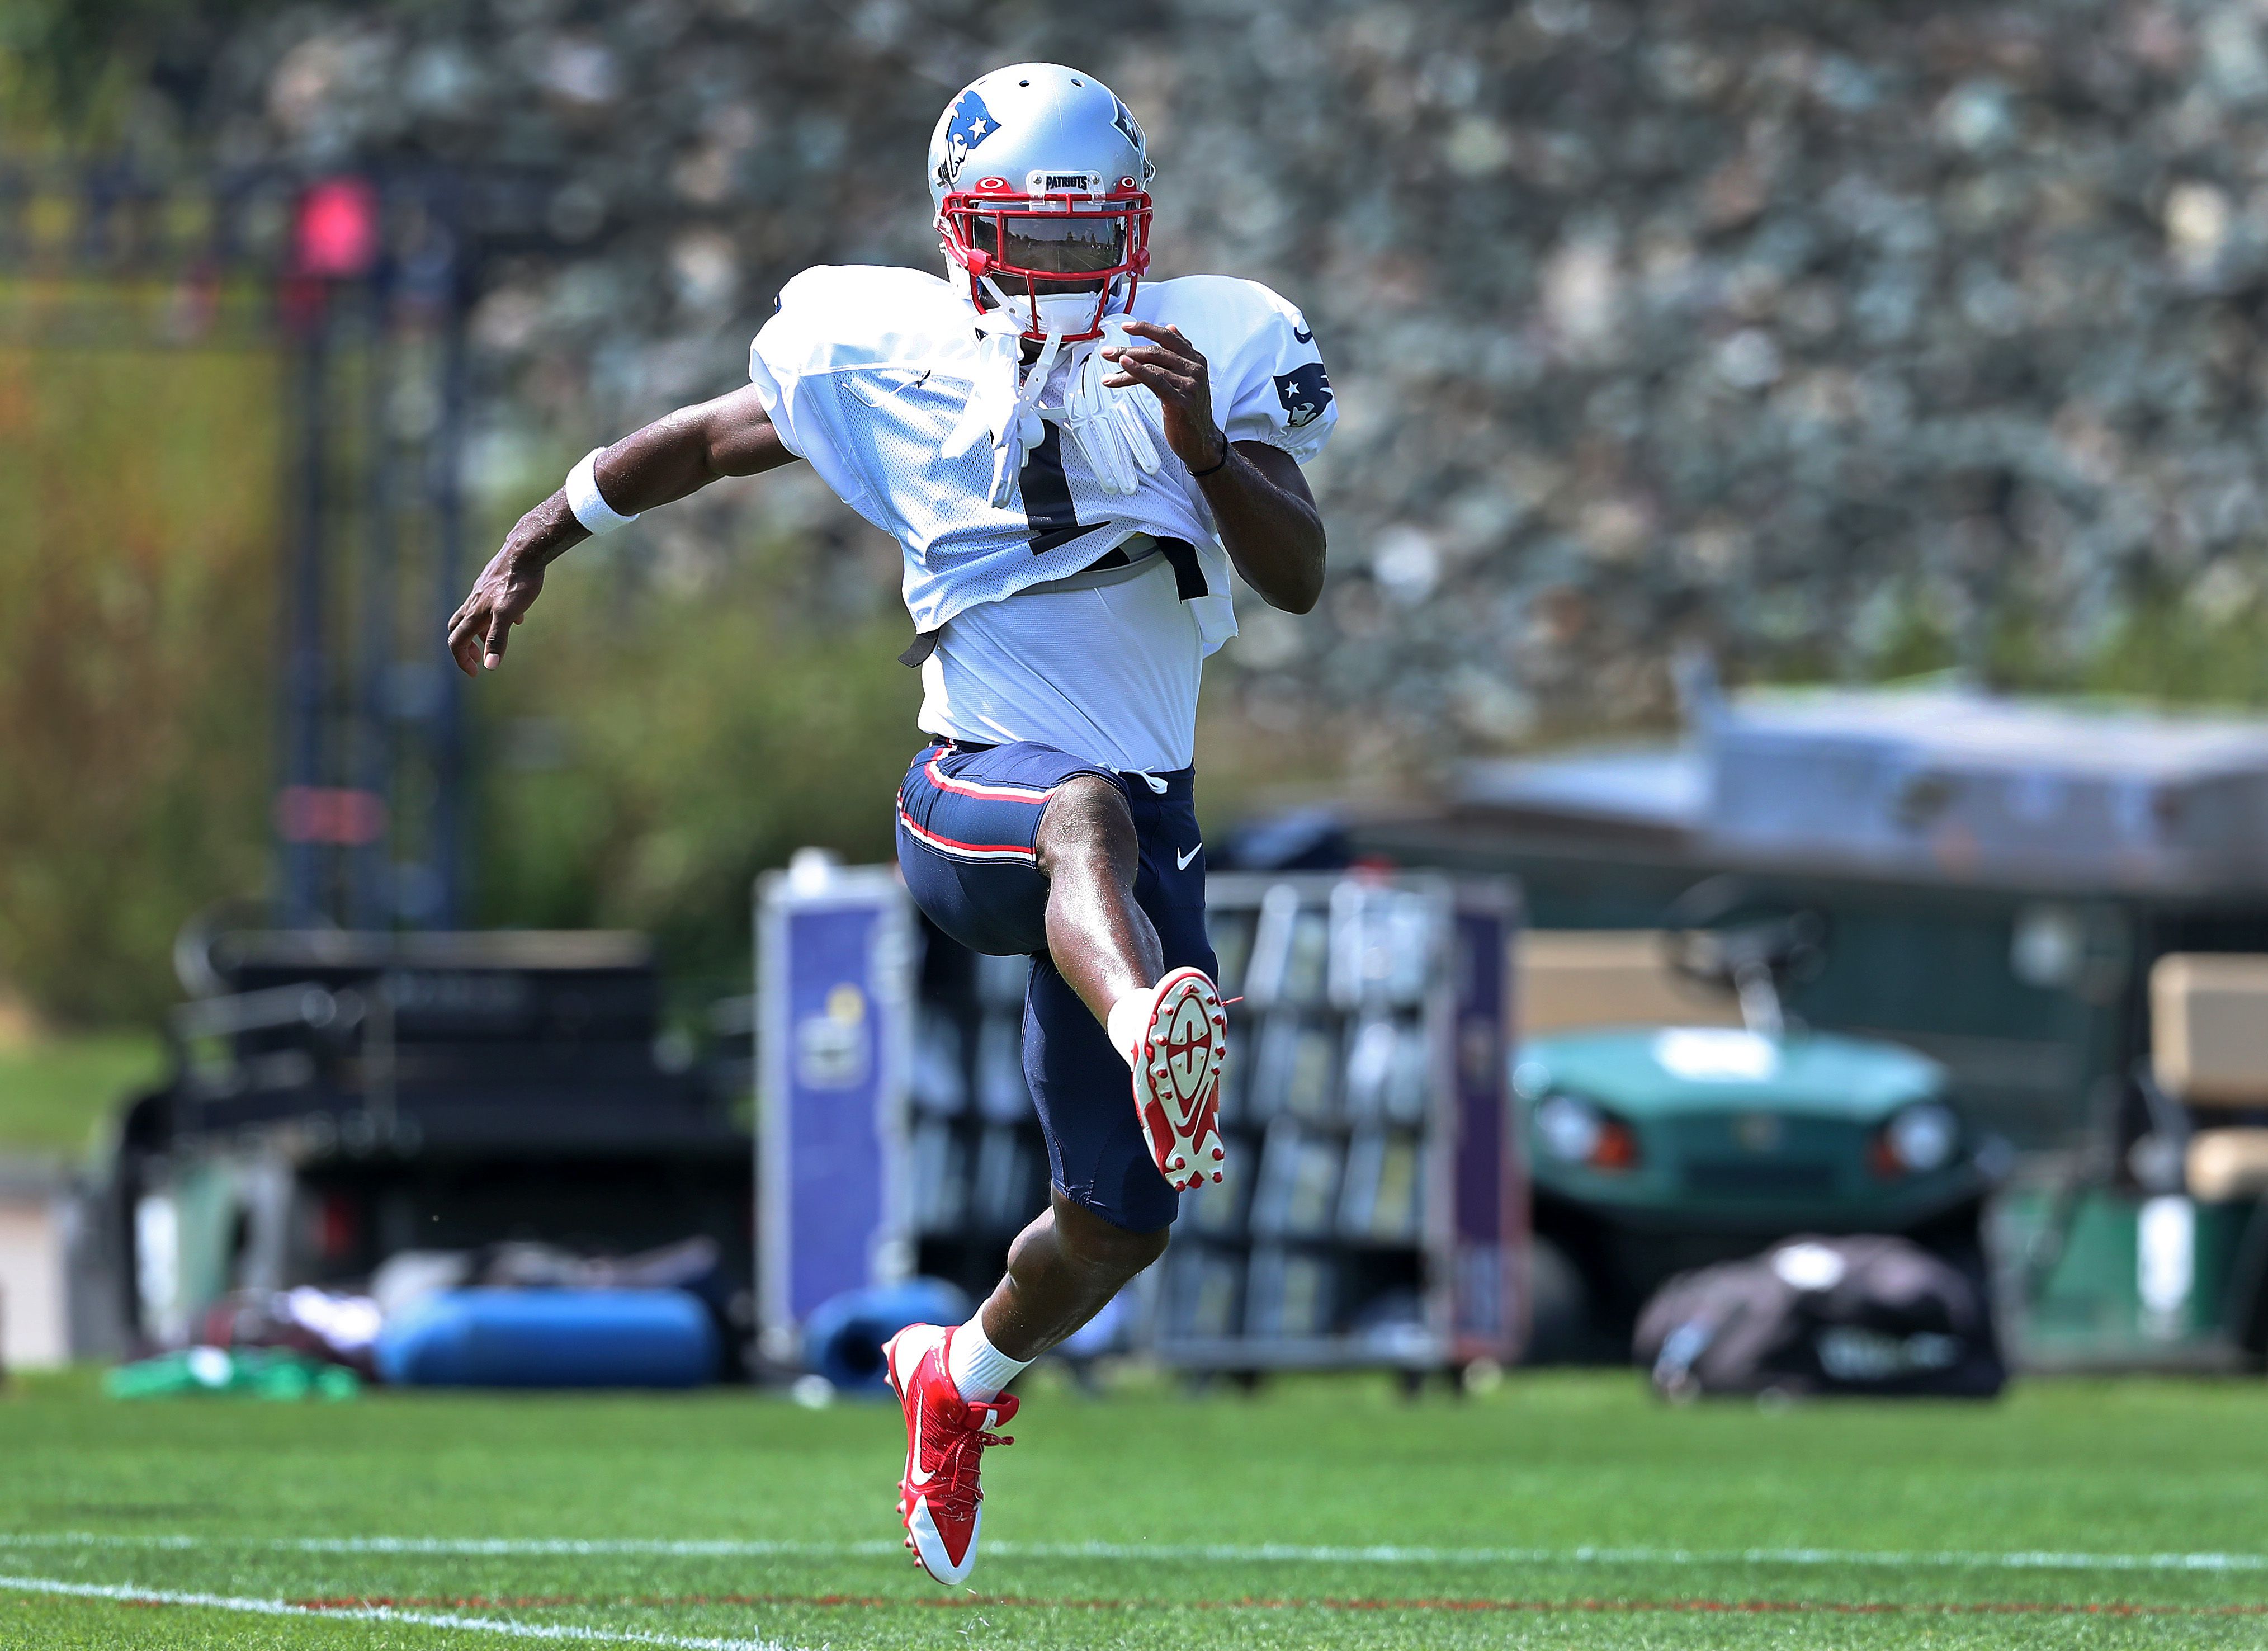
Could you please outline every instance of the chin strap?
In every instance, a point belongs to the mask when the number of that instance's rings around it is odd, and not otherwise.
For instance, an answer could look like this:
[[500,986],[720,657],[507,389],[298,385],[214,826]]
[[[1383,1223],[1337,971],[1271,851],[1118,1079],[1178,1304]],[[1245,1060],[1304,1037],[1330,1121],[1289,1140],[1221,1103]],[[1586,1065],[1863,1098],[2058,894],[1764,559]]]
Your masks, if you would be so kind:
[[1157,472],[1161,463],[1159,444],[1152,433],[1154,398],[1102,384],[1117,369],[1100,356],[1104,343],[1124,344],[1127,316],[1106,317],[1102,338],[1072,346],[1076,356],[1061,408],[1043,409],[1038,404],[1064,348],[1063,330],[1051,330],[1028,370],[1023,365],[1024,328],[1006,295],[985,277],[998,307],[976,314],[981,363],[961,419],[941,446],[943,456],[954,459],[972,449],[980,433],[991,435],[995,461],[989,498],[995,509],[1007,505],[1028,452],[1044,441],[1044,423],[1053,421],[1071,435],[1104,490],[1119,496],[1135,492],[1143,475]]
[[977,313],[974,322],[980,334],[978,367],[961,418],[940,446],[943,456],[954,459],[972,449],[980,435],[990,435],[995,462],[988,499],[994,508],[1005,507],[1012,495],[1027,453],[1045,439],[1037,403],[1063,348],[1062,330],[1051,331],[1028,371],[1022,366],[1023,326],[1005,296],[989,278],[984,280],[998,307]]

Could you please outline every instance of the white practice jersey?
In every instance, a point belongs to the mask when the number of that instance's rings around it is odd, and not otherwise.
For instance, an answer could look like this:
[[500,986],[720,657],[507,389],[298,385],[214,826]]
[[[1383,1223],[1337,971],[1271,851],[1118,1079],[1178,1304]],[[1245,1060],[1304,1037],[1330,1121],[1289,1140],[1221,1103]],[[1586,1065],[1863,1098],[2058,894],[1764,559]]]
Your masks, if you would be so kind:
[[[1126,494],[1108,490],[1054,422],[1029,450],[1005,506],[990,503],[994,454],[984,441],[946,456],[983,365],[973,308],[952,285],[924,271],[881,267],[821,267],[794,278],[751,349],[750,377],[786,447],[806,459],[846,503],[898,542],[904,555],[903,595],[917,631],[938,633],[938,650],[924,665],[924,729],[980,743],[1039,741],[1116,770],[1169,770],[1189,763],[1202,660],[1234,632],[1227,563],[1198,485],[1159,439],[1162,463]],[[1337,414],[1320,356],[1300,313],[1263,285],[1222,276],[1194,276],[1142,284],[1132,309],[1136,318],[1177,327],[1208,359],[1215,416],[1232,441],[1266,441],[1304,464],[1320,452]],[[1084,571],[1114,548],[1139,534],[1195,545],[1197,556],[1089,589],[1031,591]],[[1067,348],[1040,403],[1043,410],[1060,403],[1057,386],[1097,343]]]
[[1192,763],[1196,710],[1205,649],[1188,604],[1179,598],[1175,571],[1160,557],[1129,579],[1077,589],[1032,591],[965,610],[945,627],[937,650],[923,665],[924,697],[919,724],[925,731],[983,745],[1035,741],[1118,771],[1170,772]]

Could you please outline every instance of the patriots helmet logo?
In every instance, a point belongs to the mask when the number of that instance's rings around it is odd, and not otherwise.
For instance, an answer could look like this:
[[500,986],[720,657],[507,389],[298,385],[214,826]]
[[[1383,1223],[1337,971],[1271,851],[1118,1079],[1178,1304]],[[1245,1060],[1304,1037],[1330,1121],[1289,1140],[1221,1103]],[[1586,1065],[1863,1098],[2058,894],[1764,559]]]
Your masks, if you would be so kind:
[[1145,140],[1143,129],[1125,104],[1113,95],[1114,110],[1113,124],[1138,152],[1145,151]]
[[997,131],[998,125],[980,94],[973,88],[963,92],[952,107],[946,138],[944,164],[946,183],[955,181],[970,151]]
[[1275,375],[1273,381],[1291,429],[1301,429],[1320,416],[1333,399],[1323,363],[1315,362],[1300,365],[1289,372]]

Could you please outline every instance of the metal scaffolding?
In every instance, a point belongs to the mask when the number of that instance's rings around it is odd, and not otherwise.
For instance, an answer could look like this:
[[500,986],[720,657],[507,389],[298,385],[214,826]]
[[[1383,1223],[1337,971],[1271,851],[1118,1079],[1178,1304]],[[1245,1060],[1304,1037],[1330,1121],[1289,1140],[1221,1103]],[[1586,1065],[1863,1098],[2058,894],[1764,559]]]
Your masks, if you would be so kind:
[[276,902],[286,924],[374,929],[460,927],[471,915],[470,800],[463,684],[441,648],[441,632],[467,579],[462,484],[469,389],[464,322],[483,259],[543,247],[544,179],[415,166],[310,176],[269,168],[161,180],[124,161],[15,164],[0,155],[0,336],[26,346],[98,343],[138,349],[281,348],[286,439],[273,818]]

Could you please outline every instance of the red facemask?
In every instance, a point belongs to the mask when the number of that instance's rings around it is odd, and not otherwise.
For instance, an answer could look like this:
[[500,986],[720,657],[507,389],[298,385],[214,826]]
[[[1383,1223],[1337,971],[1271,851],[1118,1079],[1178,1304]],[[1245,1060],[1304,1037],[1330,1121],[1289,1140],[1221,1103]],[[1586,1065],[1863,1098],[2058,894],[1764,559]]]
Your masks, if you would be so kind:
[[1062,188],[1027,192],[1001,176],[979,179],[972,188],[946,194],[936,219],[947,257],[964,272],[972,302],[985,309],[1005,303],[1025,322],[1024,336],[1038,340],[1058,329],[1068,343],[1099,337],[1115,300],[1128,308],[1149,260],[1147,242],[1152,201],[1130,177],[1106,192],[1100,178],[1035,173],[1027,183]]

